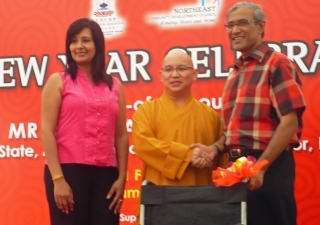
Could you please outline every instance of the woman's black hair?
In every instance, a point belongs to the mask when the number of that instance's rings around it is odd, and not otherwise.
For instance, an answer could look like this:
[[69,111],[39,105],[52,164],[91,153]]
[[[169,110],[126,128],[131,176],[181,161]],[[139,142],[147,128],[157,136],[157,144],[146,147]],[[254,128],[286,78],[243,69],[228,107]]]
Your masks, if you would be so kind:
[[95,84],[99,84],[101,82],[106,83],[110,90],[112,90],[113,81],[111,76],[106,74],[105,57],[105,47],[104,36],[100,27],[99,24],[92,20],[87,18],[82,18],[73,22],[69,27],[67,31],[66,38],[66,46],[65,44],[66,52],[66,57],[67,63],[66,72],[70,74],[72,79],[75,80],[77,72],[77,65],[72,57],[71,52],[69,47],[72,41],[73,37],[79,33],[83,29],[87,27],[91,30],[93,39],[95,46],[95,53],[94,57],[91,62],[92,68],[92,79]]

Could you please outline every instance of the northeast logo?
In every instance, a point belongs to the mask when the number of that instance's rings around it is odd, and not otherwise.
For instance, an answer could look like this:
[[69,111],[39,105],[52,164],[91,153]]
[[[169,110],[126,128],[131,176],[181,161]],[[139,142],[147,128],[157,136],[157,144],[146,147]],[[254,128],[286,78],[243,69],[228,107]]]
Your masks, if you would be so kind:
[[201,6],[205,6],[216,5],[217,4],[219,6],[221,2],[221,0],[200,0],[201,4]]

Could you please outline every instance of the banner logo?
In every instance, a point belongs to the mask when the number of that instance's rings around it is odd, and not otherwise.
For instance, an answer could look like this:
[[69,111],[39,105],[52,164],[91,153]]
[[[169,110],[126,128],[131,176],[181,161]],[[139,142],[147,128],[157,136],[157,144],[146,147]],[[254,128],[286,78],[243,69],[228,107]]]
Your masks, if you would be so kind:
[[108,7],[110,7],[110,2],[112,1],[108,0],[100,0],[100,3],[102,3],[98,5],[101,7],[100,10],[108,10]]
[[178,5],[172,8],[170,12],[164,13],[153,13],[147,16],[146,19],[147,22],[156,24],[161,27],[166,28],[172,28],[188,26],[188,27],[192,26],[207,25],[213,25],[217,21],[218,15],[222,1],[223,0],[201,0],[195,5]]
[[201,0],[201,4],[202,6],[209,5],[215,5],[217,2],[219,6],[220,0]]
[[125,23],[121,18],[117,16],[115,5],[115,0],[92,0],[92,6],[91,19],[95,20],[100,26],[102,30],[105,37],[113,37],[124,32],[125,24]]

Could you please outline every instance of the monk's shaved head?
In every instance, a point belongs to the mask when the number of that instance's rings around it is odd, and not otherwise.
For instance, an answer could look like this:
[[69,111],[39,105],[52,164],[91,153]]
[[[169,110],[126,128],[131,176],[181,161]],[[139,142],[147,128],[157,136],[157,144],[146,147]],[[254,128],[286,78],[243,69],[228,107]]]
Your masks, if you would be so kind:
[[191,58],[184,50],[180,49],[173,49],[169,51],[164,58],[162,65],[162,67],[169,66],[173,63],[177,61],[178,59],[182,64],[180,65],[185,65],[191,67],[193,67],[192,59]]

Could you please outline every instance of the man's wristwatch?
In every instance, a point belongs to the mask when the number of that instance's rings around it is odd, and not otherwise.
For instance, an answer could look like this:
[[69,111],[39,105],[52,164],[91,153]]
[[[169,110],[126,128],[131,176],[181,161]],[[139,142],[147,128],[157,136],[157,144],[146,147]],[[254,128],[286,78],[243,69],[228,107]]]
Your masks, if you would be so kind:
[[218,146],[214,144],[213,145],[213,146],[216,150],[218,154],[218,157],[222,152]]

